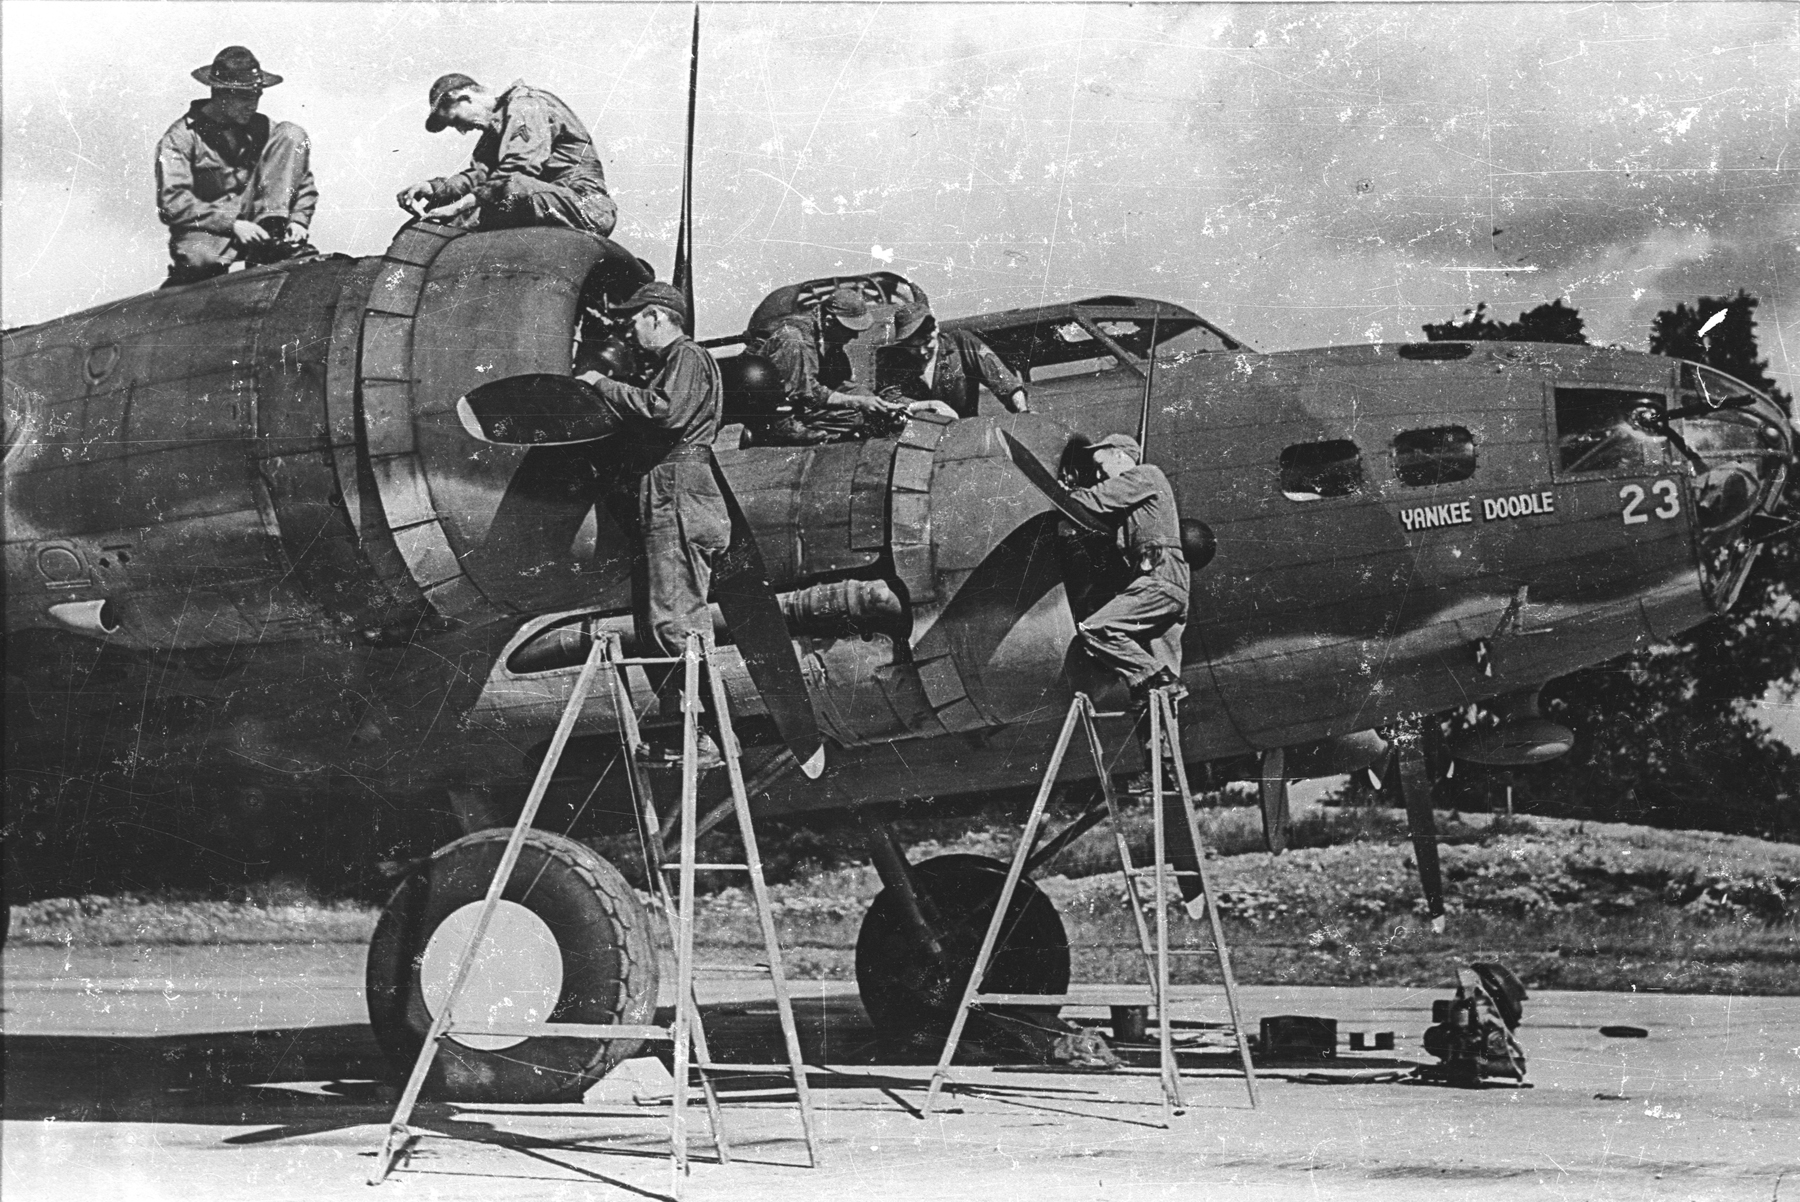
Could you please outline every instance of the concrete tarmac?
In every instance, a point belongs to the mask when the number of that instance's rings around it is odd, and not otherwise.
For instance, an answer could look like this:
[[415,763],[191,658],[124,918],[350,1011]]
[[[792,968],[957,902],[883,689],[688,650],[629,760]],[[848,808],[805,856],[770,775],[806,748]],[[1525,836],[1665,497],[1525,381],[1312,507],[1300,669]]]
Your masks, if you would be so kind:
[[[1800,1000],[1783,998],[1537,993],[1518,1035],[1529,1056],[1529,1088],[1449,1089],[1394,1081],[1410,1065],[1430,1062],[1419,1041],[1440,990],[1245,987],[1247,1015],[1316,1014],[1338,1018],[1340,1031],[1395,1031],[1396,1052],[1339,1058],[1329,1071],[1271,1067],[1260,1072],[1261,1107],[1252,1111],[1232,1058],[1204,1055],[1183,1082],[1190,1108],[1164,1129],[1155,1075],[958,1067],[944,1110],[920,1117],[930,1064],[885,1064],[850,984],[799,982],[795,1000],[817,1108],[822,1167],[807,1170],[795,1111],[776,1094],[733,1094],[725,1113],[735,1161],[717,1164],[696,1104],[687,1199],[759,1202],[973,1199],[1054,1202],[1099,1199],[1660,1199],[1800,1202]],[[425,1106],[417,1123],[430,1132],[409,1164],[375,1191],[365,1184],[395,1096],[362,1012],[360,946],[130,949],[11,948],[4,953],[5,1102],[0,1135],[0,1188],[9,1202],[396,1199],[633,1199],[671,1196],[666,1146],[669,1075],[655,1059],[632,1060],[575,1106]],[[770,1060],[780,1038],[766,985],[704,988],[709,1031],[720,1059]],[[1638,1026],[1646,1038],[1607,1038],[1607,1025]],[[1215,991],[1195,1018],[1224,1017]]]

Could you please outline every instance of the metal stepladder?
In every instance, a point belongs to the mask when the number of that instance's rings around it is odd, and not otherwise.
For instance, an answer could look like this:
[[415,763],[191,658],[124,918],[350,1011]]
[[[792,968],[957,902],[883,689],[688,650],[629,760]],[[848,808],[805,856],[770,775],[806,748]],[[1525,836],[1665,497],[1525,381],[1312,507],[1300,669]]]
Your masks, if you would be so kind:
[[[1147,869],[1134,867],[1121,823],[1118,798],[1103,755],[1095,719],[1126,715],[1097,712],[1086,693],[1074,697],[1042,780],[928,1090],[921,1112],[930,1113],[946,1081],[970,1011],[974,1005],[1148,1005],[1156,1009],[1164,1126],[1185,1109],[1172,1030],[1169,962],[1172,954],[1213,952],[1216,956],[1251,1107],[1259,1105],[1255,1072],[1242,1022],[1234,977],[1208,873],[1180,746],[1172,689],[1156,689],[1150,693],[1150,769],[1155,866]],[[1126,893],[1149,978],[1148,987],[1124,986],[1101,993],[1053,994],[985,993],[981,987],[999,941],[1017,885],[1031,863],[1044,861],[1098,821],[1102,809],[1112,828]],[[1195,901],[1209,919],[1211,944],[1207,947],[1172,950],[1168,940],[1169,881],[1178,874],[1170,867],[1164,821],[1167,793],[1162,769],[1165,752],[1173,762],[1182,813],[1195,859],[1200,892]],[[1048,802],[1078,724],[1084,730],[1101,791],[1101,800],[1034,857],[1034,851]],[[1154,940],[1139,883],[1145,877],[1154,881],[1149,906],[1154,911]]]
[[[687,1127],[690,1069],[698,1074],[720,1163],[731,1162],[714,1075],[718,1072],[791,1074],[810,1168],[818,1164],[811,1099],[754,828],[725,686],[715,669],[712,645],[698,634],[690,634],[683,657],[623,657],[618,634],[602,631],[595,637],[457,965],[449,993],[433,1021],[399,1101],[369,1182],[380,1184],[420,1137],[408,1125],[442,1040],[461,1034],[512,1036],[568,1036],[672,1042],[673,1056],[670,1144],[673,1194],[680,1199],[689,1169]],[[647,871],[670,928],[677,968],[675,1016],[669,1025],[547,1023],[514,1027],[456,1023],[454,1012],[493,916],[568,740],[602,668],[608,670],[628,781],[642,828]],[[695,873],[699,871],[741,871],[748,875],[769,962],[751,969],[723,965],[730,971],[766,971],[772,984],[787,1056],[786,1065],[719,1064],[711,1061],[695,988]],[[667,864],[662,855],[662,824],[644,768],[636,757],[642,740],[625,671],[629,666],[684,666],[679,859]],[[697,863],[699,768],[698,747],[701,665],[706,665],[723,758],[744,853],[744,863]],[[673,893],[667,877],[672,871],[679,879]]]

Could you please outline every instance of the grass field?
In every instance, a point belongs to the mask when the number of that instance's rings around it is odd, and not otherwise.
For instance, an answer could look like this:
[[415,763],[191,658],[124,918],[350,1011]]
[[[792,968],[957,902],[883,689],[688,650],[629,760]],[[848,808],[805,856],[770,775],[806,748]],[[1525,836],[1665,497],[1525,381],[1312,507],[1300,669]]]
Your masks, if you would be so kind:
[[[1433,933],[1424,919],[1402,814],[1383,810],[1311,809],[1295,822],[1293,849],[1278,857],[1260,851],[1259,816],[1249,808],[1202,809],[1203,839],[1238,978],[1249,983],[1444,985],[1456,962],[1498,958],[1534,987],[1765,994],[1800,994],[1800,847],[1734,836],[1546,819],[1440,816],[1449,919],[1445,933]],[[11,940],[31,944],[158,944],[364,941],[378,912],[361,904],[316,902],[297,887],[274,885],[246,898],[120,897],[47,900],[13,908]],[[826,854],[822,861],[786,862],[773,890],[791,976],[849,979],[861,913],[881,887],[872,870]],[[1141,980],[1142,965],[1116,875],[1110,836],[1095,830],[1065,851],[1038,882],[1065,917],[1077,980]],[[761,955],[752,910],[742,889],[713,892],[704,900],[700,930],[714,953]],[[911,846],[913,860],[951,851],[1007,856],[1012,831],[979,818]],[[1145,815],[1133,812],[1126,821],[1135,859],[1146,862],[1152,835]],[[1189,943],[1200,943],[1201,927],[1176,910],[1173,929]],[[1206,980],[1210,959],[1184,956],[1186,979]]]

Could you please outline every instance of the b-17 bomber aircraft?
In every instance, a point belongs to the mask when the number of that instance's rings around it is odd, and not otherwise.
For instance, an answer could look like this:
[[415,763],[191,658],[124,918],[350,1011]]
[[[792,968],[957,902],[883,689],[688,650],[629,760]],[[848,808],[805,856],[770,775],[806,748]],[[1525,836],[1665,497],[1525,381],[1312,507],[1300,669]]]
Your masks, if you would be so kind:
[[[909,864],[881,822],[896,802],[963,799],[1037,783],[1074,691],[1122,702],[1072,647],[1076,622],[1118,586],[1107,543],[1059,509],[1057,475],[1080,470],[1084,442],[1143,422],[1148,454],[1175,486],[1194,572],[1179,736],[1191,763],[1260,756],[1273,841],[1280,842],[1280,781],[1375,764],[1395,722],[1481,702],[1494,718],[1454,751],[1473,762],[1528,763],[1567,749],[1570,733],[1536,713],[1545,681],[1701,623],[1730,606],[1761,541],[1785,524],[1778,500],[1795,451],[1792,421],[1767,397],[1706,367],[1619,349],[1484,342],[1365,345],[1259,354],[1178,304],[1119,294],[945,321],[975,330],[1030,384],[1033,413],[954,420],[916,416],[895,436],[805,448],[755,445],[768,367],[725,339],[728,425],[715,455],[760,550],[825,752],[822,775],[804,772],[724,613],[717,633],[759,815],[801,821],[869,814],[872,852],[887,888],[864,921],[858,979],[876,1029],[895,1035],[955,1003],[957,959],[927,963],[928,935],[972,960],[1003,865],[963,855]],[[611,515],[605,438],[510,445],[472,426],[465,398],[500,380],[571,375],[581,346],[610,336],[601,313],[650,277],[644,264],[612,241],[555,229],[467,232],[418,221],[378,257],[323,256],[134,297],[5,334],[8,856],[28,870],[34,844],[99,824],[132,793],[188,790],[224,810],[253,792],[298,815],[365,809],[371,859],[385,834],[455,813],[466,834],[410,868],[387,907],[369,954],[370,1019],[397,1064],[409,1065],[429,1022],[433,977],[462,948],[445,921],[479,896],[593,638],[615,630],[632,646],[631,540]],[[577,837],[632,820],[609,695],[590,700],[513,887],[519,997],[537,991],[557,1022],[643,1023],[656,999],[656,963],[647,915],[619,873]],[[433,1086],[450,1097],[538,1099],[574,1096],[633,1049],[621,1040],[470,1038],[439,1059]],[[772,293],[745,334],[846,284],[863,290],[878,320],[849,350],[862,371],[878,372],[895,305],[924,295],[916,283],[884,273],[807,281]],[[1017,943],[989,980],[1011,992],[1057,992],[1067,983],[1068,945],[1049,902],[1027,888]],[[1429,849],[1429,780],[1413,757],[1406,799]],[[1123,721],[1106,728],[1123,774],[1142,756]],[[656,723],[654,693],[634,675],[635,703]]]

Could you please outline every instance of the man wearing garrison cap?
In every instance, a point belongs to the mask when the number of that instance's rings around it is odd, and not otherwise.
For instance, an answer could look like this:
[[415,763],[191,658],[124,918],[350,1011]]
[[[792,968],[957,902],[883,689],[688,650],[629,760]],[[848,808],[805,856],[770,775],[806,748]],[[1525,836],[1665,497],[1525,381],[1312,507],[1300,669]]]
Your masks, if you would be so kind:
[[309,165],[309,142],[304,129],[290,122],[273,123],[257,111],[263,90],[281,83],[282,77],[262,70],[256,57],[243,46],[222,49],[211,64],[193,70],[192,77],[210,88],[210,98],[196,101],[162,136],[156,150],[157,203],[160,220],[169,227],[171,265],[164,287],[188,284],[225,273],[233,263],[259,264],[313,253],[307,237],[319,197]]
[[1141,463],[1142,451],[1137,439],[1119,432],[1100,438],[1091,450],[1102,481],[1097,485],[1072,491],[1074,501],[1117,530],[1118,545],[1134,577],[1119,593],[1078,625],[1076,640],[1092,660],[1125,679],[1136,704],[1147,704],[1150,690],[1161,687],[1180,687],[1181,643],[1188,614],[1191,580],[1183,548],[1175,497],[1165,474],[1155,466]]
[[607,189],[603,169],[589,132],[569,107],[554,94],[517,81],[498,94],[463,73],[441,75],[430,87],[426,131],[435,133],[447,128],[480,133],[469,166],[457,174],[411,185],[396,195],[401,209],[427,218],[488,229],[524,226],[560,226],[608,237],[616,224],[617,209]]
[[[614,312],[631,315],[634,340],[660,365],[644,387],[631,386],[590,370],[577,377],[593,386],[617,416],[621,429],[616,439],[628,474],[636,476],[636,502],[635,523],[641,542],[634,572],[634,607],[640,641],[665,656],[684,655],[687,632],[695,631],[710,639],[712,628],[708,600],[714,564],[730,543],[731,521],[713,466],[711,445],[718,432],[723,395],[722,377],[713,357],[684,332],[690,316],[683,293],[667,283],[645,283]],[[663,716],[678,714],[683,675],[678,666],[657,683]],[[679,762],[679,742],[646,744],[652,759]],[[699,752],[703,767],[721,762],[715,742],[702,731]]]
[[852,368],[844,347],[874,323],[867,302],[856,287],[840,286],[817,306],[783,317],[760,345],[748,349],[769,359],[780,374],[789,411],[756,436],[759,443],[770,445],[804,445],[857,440],[899,428],[907,407],[903,401],[885,401],[852,378]]

